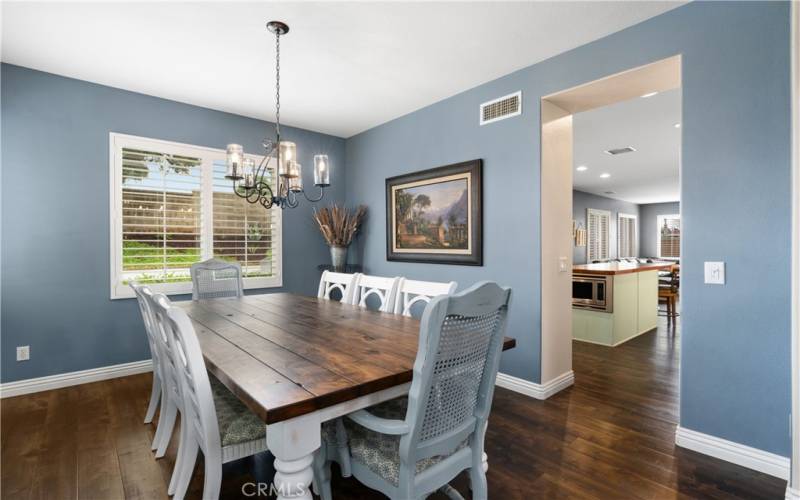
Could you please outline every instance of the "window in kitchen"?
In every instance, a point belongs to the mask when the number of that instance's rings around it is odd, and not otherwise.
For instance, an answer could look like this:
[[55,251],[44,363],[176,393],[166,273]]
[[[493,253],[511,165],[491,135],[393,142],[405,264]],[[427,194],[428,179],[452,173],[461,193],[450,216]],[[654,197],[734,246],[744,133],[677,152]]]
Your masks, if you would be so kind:
[[618,213],[618,258],[626,258],[637,257],[637,216],[628,214]]
[[609,249],[609,224],[611,213],[608,211],[593,209],[587,209],[587,262],[591,263],[596,260],[604,260],[608,259]]
[[680,258],[680,239],[681,235],[680,222],[680,214],[662,215],[657,216],[658,231],[657,232],[657,241],[658,257],[668,259],[676,259]]
[[224,179],[225,151],[221,150],[112,133],[110,137],[111,199],[111,298],[133,297],[128,283],[134,280],[147,285],[154,291],[170,294],[191,293],[190,268],[192,264],[212,257],[241,263],[245,289],[281,286],[281,210],[267,210],[257,204],[251,204],[233,192],[230,181]]

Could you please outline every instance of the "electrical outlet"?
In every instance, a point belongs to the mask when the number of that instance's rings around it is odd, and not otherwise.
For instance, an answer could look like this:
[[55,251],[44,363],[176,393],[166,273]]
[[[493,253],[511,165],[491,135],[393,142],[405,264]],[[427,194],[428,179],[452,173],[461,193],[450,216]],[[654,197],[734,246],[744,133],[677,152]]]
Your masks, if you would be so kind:
[[30,359],[30,346],[18,346],[16,349],[16,355],[17,361],[26,361]]

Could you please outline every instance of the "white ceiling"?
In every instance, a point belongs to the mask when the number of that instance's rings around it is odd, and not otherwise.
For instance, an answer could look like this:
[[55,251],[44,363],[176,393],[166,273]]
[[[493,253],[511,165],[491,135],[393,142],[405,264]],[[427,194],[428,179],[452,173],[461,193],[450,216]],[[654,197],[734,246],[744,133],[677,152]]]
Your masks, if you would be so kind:
[[[588,169],[582,172],[575,170],[573,174],[573,186],[578,190],[639,204],[679,201],[679,167],[681,130],[673,125],[681,122],[681,89],[674,89],[646,98],[637,98],[573,115],[574,145],[573,155],[574,167],[585,165]],[[616,156],[607,155],[604,150],[631,146],[637,151]],[[612,174],[607,178],[600,178],[601,173]]]
[[282,121],[291,125],[347,137],[462,91],[622,29],[679,6],[682,2],[590,2],[329,3],[228,2],[58,3],[2,2],[2,61],[160,97],[267,120],[274,120],[274,39],[265,29],[265,22],[274,19],[286,21],[292,30],[282,41]]

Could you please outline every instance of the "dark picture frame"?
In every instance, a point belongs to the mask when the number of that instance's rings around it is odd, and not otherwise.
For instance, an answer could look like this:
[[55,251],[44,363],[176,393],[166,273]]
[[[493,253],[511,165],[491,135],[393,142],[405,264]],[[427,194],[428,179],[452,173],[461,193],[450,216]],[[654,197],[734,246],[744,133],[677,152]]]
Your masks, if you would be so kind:
[[[482,266],[482,159],[468,161],[397,176],[386,179],[386,259],[390,261]],[[454,189],[463,191],[462,196],[448,206],[437,206],[436,194],[447,189],[448,201],[453,199]],[[428,214],[423,208],[431,208]]]

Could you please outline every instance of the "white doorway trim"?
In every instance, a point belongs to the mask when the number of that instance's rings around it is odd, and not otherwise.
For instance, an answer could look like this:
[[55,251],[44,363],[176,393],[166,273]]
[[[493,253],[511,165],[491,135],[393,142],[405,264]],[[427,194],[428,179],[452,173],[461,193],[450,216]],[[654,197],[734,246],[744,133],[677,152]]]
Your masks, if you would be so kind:
[[791,476],[787,485],[786,499],[800,500],[800,108],[800,44],[800,4],[795,0],[791,4],[791,85],[792,125],[792,263],[791,327],[792,333],[791,349],[792,381],[791,388],[792,410],[791,435],[792,447]]
[[[544,96],[540,98],[539,132],[541,141],[540,164],[540,206],[541,216],[540,239],[540,268],[541,348],[540,386],[561,389],[571,384],[574,378],[572,370],[572,264],[574,236],[564,229],[573,219],[572,208],[572,115],[637,97],[654,90],[661,91],[681,88],[682,55],[676,55],[610,75]],[[550,395],[553,391],[527,387],[522,392]],[[519,384],[507,379],[502,382],[522,390]]]

